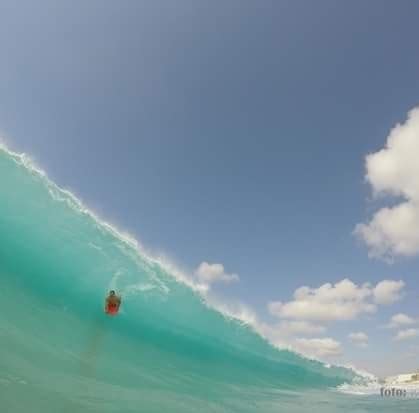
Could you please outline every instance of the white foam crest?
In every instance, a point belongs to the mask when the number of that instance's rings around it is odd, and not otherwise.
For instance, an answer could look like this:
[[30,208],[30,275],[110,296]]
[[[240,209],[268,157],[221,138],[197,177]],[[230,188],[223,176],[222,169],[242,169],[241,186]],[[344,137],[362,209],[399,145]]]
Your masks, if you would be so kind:
[[373,395],[376,396],[380,394],[380,389],[384,386],[378,382],[373,382],[365,384],[349,383],[345,383],[337,387],[337,390],[342,393],[354,395],[371,396]]
[[338,365],[338,367],[342,367],[346,369],[351,370],[357,375],[355,376],[362,378],[363,381],[364,379],[364,382],[368,382],[370,383],[377,382],[379,381],[378,377],[371,373],[358,367],[354,366],[355,365],[345,363],[345,364]]
[[349,383],[344,383],[336,388],[338,391],[346,394],[371,396],[372,395],[380,395],[380,392],[383,386],[383,381],[376,376],[364,370],[349,364],[345,364],[340,366],[350,370],[352,370],[357,376]]

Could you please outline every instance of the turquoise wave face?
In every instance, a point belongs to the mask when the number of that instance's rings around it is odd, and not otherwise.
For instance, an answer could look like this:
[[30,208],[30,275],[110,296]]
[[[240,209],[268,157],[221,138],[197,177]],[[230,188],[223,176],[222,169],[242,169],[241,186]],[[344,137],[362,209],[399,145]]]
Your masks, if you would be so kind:
[[[58,188],[43,174],[34,168],[26,158],[0,148],[0,285],[2,293],[2,310],[0,314],[0,403],[6,412],[193,412],[199,411],[214,412],[286,411],[299,411],[312,408],[314,402],[322,403],[328,390],[352,379],[354,373],[342,368],[325,366],[318,362],[308,360],[291,352],[276,349],[246,325],[209,307],[198,293],[174,277],[157,261],[140,252],[135,244],[92,215],[69,193]],[[123,295],[123,305],[119,317],[107,317],[102,310],[105,294],[111,287]]]

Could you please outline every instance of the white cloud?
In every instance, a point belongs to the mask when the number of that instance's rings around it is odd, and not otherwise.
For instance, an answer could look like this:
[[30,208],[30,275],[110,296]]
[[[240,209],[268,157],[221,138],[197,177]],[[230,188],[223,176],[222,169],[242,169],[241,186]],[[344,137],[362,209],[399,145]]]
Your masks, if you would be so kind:
[[284,320],[279,323],[270,327],[269,335],[280,340],[285,337],[288,337],[296,335],[309,336],[325,333],[326,329],[324,326],[315,324],[305,321],[298,320],[294,321]]
[[374,299],[377,304],[388,305],[393,303],[401,298],[401,292],[405,284],[402,280],[397,281],[391,280],[383,280],[377,284],[373,291]]
[[271,314],[275,316],[281,317],[283,305],[284,304],[280,301],[273,301],[268,303],[268,309]]
[[416,320],[403,313],[399,313],[392,316],[388,325],[386,326],[389,328],[397,328],[414,324],[417,322]]
[[195,275],[200,281],[208,285],[217,282],[221,282],[228,283],[240,280],[238,274],[232,274],[226,273],[223,265],[218,263],[210,264],[207,262],[202,262],[196,270]]
[[351,342],[360,347],[366,347],[368,344],[368,336],[366,333],[362,332],[353,332],[348,335],[348,337],[351,341]]
[[305,338],[300,338],[296,340],[295,345],[296,350],[313,357],[329,357],[338,356],[342,354],[341,344],[337,341],[329,337],[323,338],[313,338],[309,339]]
[[419,196],[419,164],[418,160],[419,148],[419,107],[410,111],[406,123],[396,125],[389,134],[385,148],[366,157],[366,179],[371,186],[375,195],[385,194],[404,198],[397,206],[383,208],[376,212],[369,223],[358,224],[355,229],[355,233],[365,242],[369,249],[370,256],[390,259],[397,255],[406,256],[411,256],[419,253]]
[[307,335],[311,335],[323,333],[325,330],[325,326],[317,325],[306,321],[302,321],[282,321],[280,324],[283,330],[288,331],[293,334]]
[[398,341],[410,339],[418,336],[419,334],[419,329],[412,328],[399,331],[394,338],[394,340]]
[[312,288],[305,286],[298,288],[294,293],[294,300],[287,302],[270,302],[268,305],[269,311],[274,315],[281,318],[316,321],[326,321],[349,320],[357,318],[360,314],[367,313],[372,313],[376,311],[376,305],[372,301],[374,291],[370,284],[357,285],[347,278],[335,284],[328,283],[324,284],[318,288]]
[[313,338],[297,337],[293,334],[304,335],[310,335],[325,332],[324,326],[321,326],[299,321],[283,321],[276,325],[267,324],[262,322],[257,323],[256,329],[273,344],[282,348],[286,348],[292,351],[295,351],[307,357],[322,359],[338,356],[342,354],[342,348],[340,343],[334,339],[330,337]]

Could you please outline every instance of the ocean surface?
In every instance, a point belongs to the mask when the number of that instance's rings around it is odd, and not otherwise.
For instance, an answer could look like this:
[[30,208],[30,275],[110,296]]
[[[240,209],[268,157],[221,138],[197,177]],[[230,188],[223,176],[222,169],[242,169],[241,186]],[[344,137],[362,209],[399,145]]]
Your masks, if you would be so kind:
[[[0,408],[4,413],[173,412],[382,412],[419,412],[419,400],[380,397],[378,388],[348,369],[326,365],[303,357],[290,351],[275,348],[245,323],[224,314],[206,303],[203,297],[160,261],[144,253],[135,242],[92,214],[69,192],[60,189],[26,157],[0,147],[0,286],[2,309],[0,313]],[[103,311],[104,295],[111,287],[123,295],[123,307],[118,317],[107,317]]]

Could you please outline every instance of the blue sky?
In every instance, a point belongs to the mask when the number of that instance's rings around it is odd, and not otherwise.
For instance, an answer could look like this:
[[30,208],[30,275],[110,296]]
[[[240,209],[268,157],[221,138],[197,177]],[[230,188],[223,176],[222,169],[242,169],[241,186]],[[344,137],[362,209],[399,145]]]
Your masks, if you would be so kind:
[[[268,302],[291,302],[293,291],[304,285],[315,289],[328,282],[334,284],[347,277],[358,286],[368,281],[374,286],[383,279],[404,280],[403,298],[390,305],[378,305],[375,314],[362,312],[352,320],[320,321],[326,330],[304,339],[329,338],[339,342],[343,355],[330,357],[334,361],[349,361],[383,375],[412,368],[406,353],[419,355],[419,338],[393,341],[397,330],[380,328],[397,312],[419,318],[418,260],[415,248],[408,254],[390,248],[394,262],[368,257],[368,245],[352,234],[357,223],[368,223],[382,206],[397,204],[399,198],[372,198],[372,186],[365,181],[365,156],[384,148],[389,131],[419,103],[418,3],[406,1],[337,2],[333,1],[131,1],[16,2],[4,0],[0,6],[0,132],[10,147],[30,154],[58,184],[70,189],[102,216],[138,237],[151,250],[163,251],[191,275],[201,262],[222,263],[227,273],[239,274],[239,282],[215,283],[210,288],[225,300],[239,300],[254,310],[262,322],[274,325],[287,320],[269,313]],[[347,337],[352,332],[365,332],[369,337],[367,348],[355,346]],[[385,187],[383,191],[407,197],[404,191]]]

